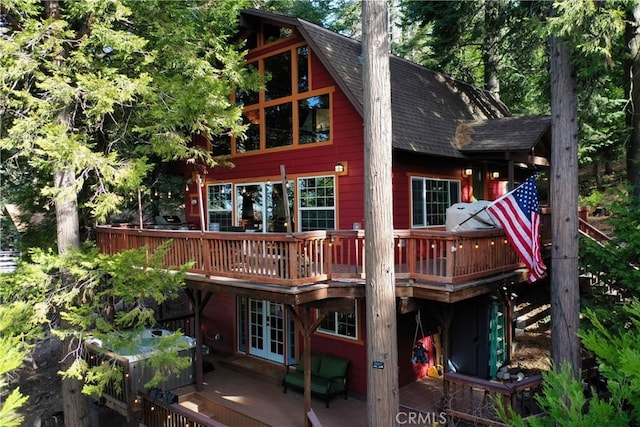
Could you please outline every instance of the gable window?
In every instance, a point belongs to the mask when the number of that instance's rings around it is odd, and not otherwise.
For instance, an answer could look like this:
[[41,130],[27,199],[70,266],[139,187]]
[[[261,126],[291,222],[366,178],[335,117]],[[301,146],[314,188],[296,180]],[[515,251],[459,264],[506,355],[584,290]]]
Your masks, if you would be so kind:
[[293,133],[292,112],[291,103],[288,102],[265,108],[265,113],[266,121],[265,125],[266,133],[266,148],[270,148],[286,146],[293,144]]
[[299,140],[299,144],[305,144],[322,141],[328,141],[330,137],[330,125],[329,94],[310,97],[303,99],[298,102]]
[[332,176],[325,176],[321,177],[314,177],[298,178],[299,217],[300,231],[323,230],[330,230],[335,229],[336,221],[335,178]]
[[266,82],[265,85],[265,101],[274,100],[292,95],[291,51],[286,51],[281,53],[264,59],[264,73]]
[[272,25],[264,23],[262,27],[262,34],[263,38],[262,43],[264,45],[278,41],[292,36],[293,32],[291,28]]
[[412,227],[419,227],[442,226],[446,225],[446,209],[452,205],[460,201],[460,181],[454,180],[414,177],[411,177],[412,206]]
[[333,86],[311,90],[310,61],[310,51],[306,45],[298,45],[293,47],[253,59],[246,65],[250,70],[258,71],[264,82],[264,90],[257,92],[235,91],[235,103],[243,107],[242,123],[248,127],[242,137],[231,136],[230,153],[220,149],[227,146],[219,142],[215,146],[221,154],[256,153],[260,151],[320,143],[327,143],[331,141],[331,110]]
[[346,312],[329,311],[327,315],[318,328],[320,332],[355,340],[358,339],[357,305],[355,300],[354,303],[353,312],[344,313]]
[[297,66],[298,88],[299,93],[307,92],[309,89],[309,52],[307,46],[302,46],[297,48]]
[[215,184],[207,186],[207,207],[209,224],[219,224],[220,230],[228,230],[232,225],[232,188],[231,184]]

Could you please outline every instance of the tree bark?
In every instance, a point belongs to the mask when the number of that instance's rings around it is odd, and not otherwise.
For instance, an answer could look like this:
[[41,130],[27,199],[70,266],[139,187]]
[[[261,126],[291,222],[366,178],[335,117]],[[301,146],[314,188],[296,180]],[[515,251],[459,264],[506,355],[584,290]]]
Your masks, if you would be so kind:
[[386,2],[381,0],[363,1],[363,66],[365,165],[365,245],[367,352],[368,365],[367,374],[367,425],[389,427],[397,424],[396,418],[399,407],[394,257],[393,245],[392,154],[391,99]]
[[[75,171],[72,165],[68,163],[59,165],[55,169],[53,178],[56,191],[55,200],[57,231],[57,241],[58,253],[62,255],[70,251],[80,249],[79,223]],[[62,391],[61,389],[65,427],[88,427],[90,423],[87,401],[82,392],[83,383],[79,380],[62,378]],[[72,335],[63,341],[61,370],[65,370],[71,366],[78,354],[80,343]],[[46,0],[44,4],[44,11],[47,17],[53,19],[60,19],[59,0]],[[71,115],[67,110],[66,106],[62,106],[57,120],[69,129],[73,130],[73,121]],[[61,271],[61,280],[65,283],[68,279],[65,271]],[[63,319],[60,324],[63,329],[69,328]],[[62,56],[57,60],[62,61]]]
[[[54,172],[55,187],[58,192],[55,202],[56,210],[57,233],[58,253],[63,254],[80,248],[79,221],[75,183],[75,173],[71,167],[65,167]],[[62,396],[65,426],[70,427],[88,427],[90,422],[86,397],[82,393],[83,382],[75,379],[62,379]],[[64,340],[62,348],[62,363],[61,370],[65,370],[71,366],[75,359],[81,344],[73,337],[69,337]],[[66,273],[62,270],[62,280],[66,280]],[[62,327],[69,328],[63,320]]]
[[499,66],[498,44],[502,27],[498,22],[498,18],[501,5],[501,1],[488,1],[484,3],[485,13],[485,37],[483,45],[484,84],[486,90],[489,92],[498,100],[500,99],[500,85],[498,72]]
[[579,379],[581,371],[580,341],[576,334],[579,326],[580,295],[579,291],[578,252],[579,243],[578,222],[578,137],[577,114],[576,76],[571,64],[570,55],[567,47],[560,39],[553,37],[551,41],[551,90],[552,136],[551,192],[550,197],[552,213],[551,288],[551,301],[552,359],[556,370],[565,362],[571,366],[574,378]]
[[627,147],[626,159],[627,167],[627,178],[628,182],[631,187],[631,193],[637,201],[640,196],[640,111],[638,110],[640,106],[640,4],[636,4],[633,9],[628,14],[627,18],[626,39],[629,50],[628,70],[626,78],[627,82],[629,100],[626,111],[627,124],[631,130]]

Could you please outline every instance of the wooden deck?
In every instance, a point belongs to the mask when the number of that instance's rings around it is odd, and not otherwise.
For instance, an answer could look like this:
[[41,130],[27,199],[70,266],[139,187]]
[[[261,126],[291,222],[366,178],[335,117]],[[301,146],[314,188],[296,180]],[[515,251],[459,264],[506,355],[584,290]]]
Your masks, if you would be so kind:
[[[152,252],[164,243],[170,241],[170,248],[164,259],[164,267],[168,268],[191,263],[190,272],[207,277],[218,277],[274,285],[284,292],[299,286],[343,280],[364,279],[365,230],[337,230],[294,233],[248,233],[153,230],[99,226],[95,229],[99,250],[104,253],[113,254],[129,249],[145,248]],[[433,230],[394,230],[395,276],[398,281],[435,285],[445,288],[449,285],[462,285],[519,269],[523,265],[500,229],[480,231],[452,232]]]
[[[206,373],[204,386],[200,394],[235,411],[248,415],[264,424],[276,427],[299,427],[305,425],[304,401],[303,393],[291,390],[285,394],[280,383],[279,368],[274,364],[272,369],[265,369],[265,365],[259,361],[254,364],[253,369],[260,368],[262,373],[251,372],[239,365],[236,369],[228,363],[222,363],[217,360],[212,363],[215,369]],[[330,407],[326,408],[323,399],[312,398],[312,407],[323,427],[366,426],[367,403],[363,396],[351,396],[346,400],[339,396],[331,401]],[[421,381],[410,384],[400,389],[401,417],[408,417],[410,412],[421,412],[427,414],[436,414],[438,404],[441,400],[443,387],[441,380],[427,378]],[[179,395],[187,395],[196,391],[190,385],[174,391]]]

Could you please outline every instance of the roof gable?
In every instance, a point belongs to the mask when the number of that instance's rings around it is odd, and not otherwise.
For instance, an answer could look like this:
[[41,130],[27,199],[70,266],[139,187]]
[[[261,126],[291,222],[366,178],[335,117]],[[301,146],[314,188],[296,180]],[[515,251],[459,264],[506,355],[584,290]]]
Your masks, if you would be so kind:
[[[398,150],[448,157],[466,157],[456,142],[458,126],[465,123],[479,123],[487,119],[489,128],[498,123],[500,118],[509,116],[508,109],[486,91],[390,54],[390,65],[393,147]],[[362,43],[301,19],[255,10],[245,10],[244,16],[295,26],[359,114],[363,117]],[[483,143],[475,146],[479,152],[483,150]]]

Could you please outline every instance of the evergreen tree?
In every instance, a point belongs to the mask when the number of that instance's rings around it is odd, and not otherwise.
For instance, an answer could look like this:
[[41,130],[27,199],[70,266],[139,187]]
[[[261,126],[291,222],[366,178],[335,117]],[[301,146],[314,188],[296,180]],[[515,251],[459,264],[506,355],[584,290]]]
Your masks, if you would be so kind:
[[[208,150],[190,144],[194,134],[201,133],[207,137],[232,131],[241,133],[243,129],[239,126],[240,108],[230,103],[232,89],[255,85],[256,79],[243,70],[243,53],[233,42],[238,12],[245,2],[211,2],[188,0],[178,2],[121,0],[95,2],[86,0],[71,2],[28,0],[7,0],[2,2],[3,32],[0,38],[0,89],[2,130],[0,144],[4,160],[9,157],[43,179],[36,184],[45,206],[54,206],[57,229],[57,247],[60,255],[73,257],[81,244],[79,208],[91,212],[87,223],[106,218],[109,213],[116,211],[130,192],[136,190],[157,161],[183,160],[214,167],[216,163]],[[88,425],[88,417],[80,391],[81,382],[65,380],[63,386],[65,425]],[[64,291],[79,297],[74,271],[67,263],[58,265]],[[77,347],[74,334],[69,334],[65,345],[66,353]],[[71,327],[75,326],[71,318],[62,318]]]

